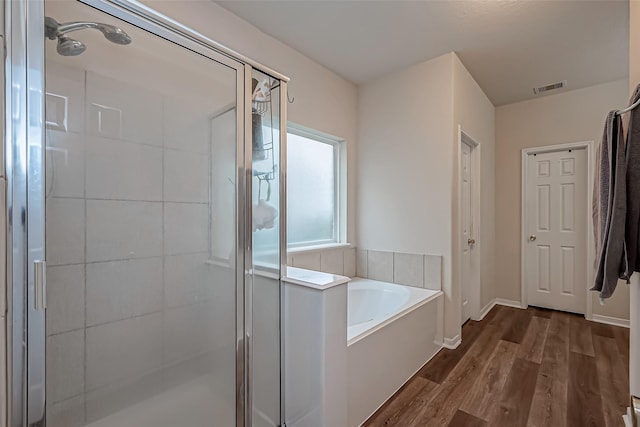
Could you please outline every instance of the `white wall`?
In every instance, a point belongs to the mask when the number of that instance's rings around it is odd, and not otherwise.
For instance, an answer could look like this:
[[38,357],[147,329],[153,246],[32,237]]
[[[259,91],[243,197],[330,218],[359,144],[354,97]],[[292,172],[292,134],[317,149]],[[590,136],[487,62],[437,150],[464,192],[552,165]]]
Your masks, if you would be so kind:
[[443,255],[442,288],[445,294],[445,337],[451,339],[460,333],[460,294],[454,271],[453,249],[455,226],[458,124],[482,144],[482,190],[483,204],[482,229],[483,251],[481,258],[485,265],[482,269],[483,296],[486,301],[493,297],[491,286],[493,279],[493,185],[494,107],[453,52],[369,82],[360,87],[358,118],[359,145],[358,158],[358,247],[374,250]]
[[[481,286],[480,303],[481,309],[495,297],[494,285],[495,281],[494,267],[495,253],[495,134],[494,126],[495,122],[495,108],[491,102],[456,55],[453,55],[454,89],[454,148],[459,151],[459,145],[457,139],[457,126],[461,126],[462,130],[480,145],[480,234],[472,237],[478,241],[477,247],[480,251],[480,282]],[[457,203],[457,196],[454,200],[453,254],[457,255],[458,232],[457,221],[458,216]],[[454,175],[455,182],[454,189],[458,188],[457,182],[459,174],[457,171]],[[453,283],[457,283],[457,272],[454,268],[453,275]],[[455,266],[457,256],[453,256]],[[458,155],[456,155],[456,167]]]
[[292,122],[346,139],[347,148],[347,192],[343,196],[347,203],[347,241],[355,242],[356,181],[357,111],[357,86],[270,36],[210,0],[183,0],[179,1],[157,0],[142,0],[145,4],[198,31],[204,35],[234,50],[290,77],[289,94],[296,100],[288,106],[288,118]]
[[[446,296],[445,317],[451,310],[451,261],[453,149],[452,140],[453,118],[453,82],[451,53],[405,69],[360,86],[358,109],[358,131],[360,143],[358,153],[358,210],[357,225],[358,247],[383,251],[443,255],[443,290]],[[458,333],[454,330],[450,331],[445,327],[445,337],[452,337]]]
[[[496,297],[520,301],[520,290],[521,150],[525,148],[571,142],[592,140],[597,142],[601,141],[605,117],[608,111],[626,105],[628,98],[628,83],[626,79],[498,107],[496,113],[496,225],[496,261]],[[597,296],[592,292],[593,304],[593,313],[626,319],[629,319],[629,290],[627,285],[621,282],[614,296],[602,307],[597,301]]]

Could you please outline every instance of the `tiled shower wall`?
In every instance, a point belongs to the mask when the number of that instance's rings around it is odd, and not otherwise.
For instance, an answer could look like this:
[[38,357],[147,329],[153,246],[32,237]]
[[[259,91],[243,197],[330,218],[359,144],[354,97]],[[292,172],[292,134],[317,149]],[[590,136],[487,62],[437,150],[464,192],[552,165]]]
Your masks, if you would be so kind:
[[47,257],[48,262],[47,357],[47,396],[50,410],[59,418],[58,425],[73,426],[98,418],[124,404],[167,387],[171,379],[170,370],[211,350],[212,337],[206,326],[214,322],[208,277],[209,195],[210,124],[208,118],[191,106],[142,88],[129,85],[98,74],[48,62],[47,85]]

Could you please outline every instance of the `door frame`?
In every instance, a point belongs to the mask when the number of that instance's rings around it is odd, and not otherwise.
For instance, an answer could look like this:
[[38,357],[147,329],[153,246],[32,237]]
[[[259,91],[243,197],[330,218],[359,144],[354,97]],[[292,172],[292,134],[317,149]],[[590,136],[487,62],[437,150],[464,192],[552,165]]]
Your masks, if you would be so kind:
[[457,226],[456,241],[454,247],[456,250],[456,267],[459,287],[459,323],[461,326],[463,322],[462,305],[463,303],[462,292],[463,285],[462,280],[462,260],[460,255],[461,249],[460,244],[462,236],[462,226],[463,222],[462,213],[462,183],[461,176],[462,144],[468,144],[471,148],[471,174],[472,178],[471,195],[471,208],[473,228],[473,233],[477,241],[475,245],[475,250],[471,251],[472,263],[478,266],[477,274],[470,289],[469,302],[471,306],[470,311],[472,320],[480,320],[481,304],[481,283],[480,256],[482,244],[481,233],[481,199],[480,195],[481,183],[481,145],[478,140],[472,137],[458,125],[458,147],[457,164],[456,168],[457,172]]
[[589,286],[584,289],[584,293],[586,302],[586,311],[584,315],[587,320],[592,320],[593,312],[593,303],[592,298],[589,292],[590,285],[593,281],[593,255],[595,245],[593,231],[593,224],[589,217],[588,213],[592,211],[592,202],[593,196],[590,185],[593,181],[594,177],[594,166],[593,162],[594,156],[595,144],[593,140],[589,140],[521,149],[521,231],[520,242],[521,258],[520,262],[521,276],[521,308],[528,308],[526,282],[526,258],[525,254],[527,238],[528,234],[526,225],[529,218],[527,212],[526,206],[527,194],[528,161],[529,155],[561,151],[565,151],[571,149],[585,149],[587,154],[587,189],[586,206],[583,207],[587,213],[587,229],[583,231],[587,233],[587,261],[585,266],[587,282]]

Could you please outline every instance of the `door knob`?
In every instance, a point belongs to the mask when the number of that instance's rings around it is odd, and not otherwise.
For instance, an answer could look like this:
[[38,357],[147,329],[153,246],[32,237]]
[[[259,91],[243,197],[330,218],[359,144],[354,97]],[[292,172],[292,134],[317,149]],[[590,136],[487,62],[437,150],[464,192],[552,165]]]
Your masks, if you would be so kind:
[[475,239],[473,239],[469,238],[468,241],[468,245],[474,245],[476,243]]
[[534,241],[536,240],[536,236],[534,235],[530,235],[529,237],[529,241]]

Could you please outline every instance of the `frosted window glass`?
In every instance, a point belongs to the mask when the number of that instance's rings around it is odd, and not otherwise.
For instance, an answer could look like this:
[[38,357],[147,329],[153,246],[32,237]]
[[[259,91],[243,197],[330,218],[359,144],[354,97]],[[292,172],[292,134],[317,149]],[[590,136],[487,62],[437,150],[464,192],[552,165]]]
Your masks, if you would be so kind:
[[335,208],[335,169],[334,146],[329,144],[294,134],[288,134],[287,156],[287,193],[288,215],[287,220],[288,244],[293,245],[299,245],[305,243],[311,243],[330,242],[335,240],[335,220],[334,216]]

